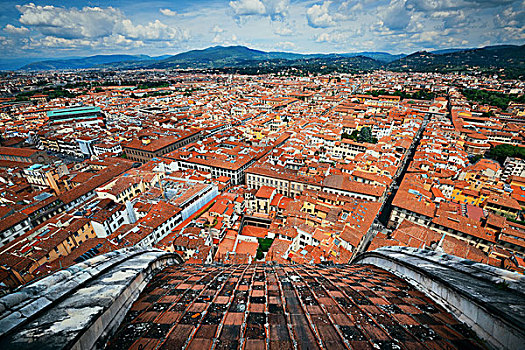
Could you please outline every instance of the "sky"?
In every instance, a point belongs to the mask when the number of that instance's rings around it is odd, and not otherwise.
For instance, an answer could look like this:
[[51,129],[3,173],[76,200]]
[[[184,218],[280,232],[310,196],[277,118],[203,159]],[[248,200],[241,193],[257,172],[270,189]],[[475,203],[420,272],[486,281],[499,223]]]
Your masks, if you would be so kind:
[[450,48],[467,48],[501,44],[525,44],[525,0],[351,0],[305,1],[283,0],[186,0],[166,1],[110,0],[22,1],[0,0],[0,58],[86,56],[100,54],[146,54],[152,56],[176,53],[213,46],[242,45],[265,51],[285,51],[303,53],[334,53],[372,51],[408,54],[417,51]]

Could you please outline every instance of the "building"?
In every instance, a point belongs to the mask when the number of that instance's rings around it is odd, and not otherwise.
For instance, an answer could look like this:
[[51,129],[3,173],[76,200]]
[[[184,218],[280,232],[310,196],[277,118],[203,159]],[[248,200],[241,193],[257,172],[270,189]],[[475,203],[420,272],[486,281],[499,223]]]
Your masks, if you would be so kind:
[[0,247],[1,247],[19,237],[26,232],[32,228],[31,222],[28,216],[21,212],[16,212],[11,208],[2,206],[4,207],[0,207]]
[[512,176],[525,177],[525,160],[523,159],[512,157],[507,157],[507,158],[504,163],[504,169],[502,177],[503,180],[505,180],[510,176]]
[[331,175],[324,177],[311,177],[299,175],[298,171],[275,166],[272,167],[254,166],[246,170],[247,177],[246,182],[248,188],[257,190],[263,186],[267,186],[274,187],[279,194],[292,198],[301,194],[306,190],[323,191],[329,193],[342,195],[365,200],[378,201],[382,199],[386,192],[386,186],[382,185],[373,185],[368,183],[353,181],[349,175]]
[[18,239],[0,248],[0,269],[3,273],[0,278],[1,283],[6,284],[13,288],[26,283],[37,277],[45,274],[51,264],[55,261],[70,254],[88,240],[96,237],[95,233],[89,219],[76,217],[67,214],[63,214],[48,221],[26,232]]
[[152,138],[134,139],[123,147],[124,153],[128,159],[144,163],[154,158],[163,156],[183,146],[198,140],[200,137],[200,131],[190,131],[187,130],[183,131],[177,131],[176,135],[164,136],[156,138]]
[[81,214],[85,217],[90,219],[94,231],[97,237],[104,238],[111,234],[123,225],[134,223],[134,219],[135,217],[133,212],[131,206],[113,202],[111,199],[95,199],[87,204],[80,214]]
[[12,167],[18,165],[23,165],[39,163],[41,164],[45,164],[49,163],[49,158],[46,152],[40,150],[25,148],[4,147],[0,147],[0,167]]
[[29,167],[23,169],[23,176],[34,189],[39,190],[45,190],[50,189],[54,190],[57,195],[68,189],[64,180],[63,177],[69,174],[69,171],[66,165],[59,161],[51,164],[33,164]]
[[100,107],[86,106],[82,106],[76,107],[47,111],[48,124],[55,126],[73,123],[77,126],[90,126],[96,124],[98,125],[100,122],[104,120],[105,116]]
[[123,151],[120,143],[116,142],[106,142],[102,143],[97,143],[93,145],[93,154],[97,156],[108,153],[118,156],[118,155],[122,154]]

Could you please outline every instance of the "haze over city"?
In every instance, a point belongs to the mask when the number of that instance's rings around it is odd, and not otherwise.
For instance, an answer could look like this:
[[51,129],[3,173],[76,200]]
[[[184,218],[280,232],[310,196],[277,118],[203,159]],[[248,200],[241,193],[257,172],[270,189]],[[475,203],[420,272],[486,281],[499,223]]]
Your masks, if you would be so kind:
[[433,50],[451,48],[469,48],[500,44],[521,44],[524,40],[525,7],[522,0],[441,0],[322,1],[246,0],[221,1],[213,0],[183,1],[133,1],[129,0],[107,1],[17,1],[5,0],[0,3],[0,43],[2,47],[0,58],[33,57],[54,58],[118,53],[158,55],[171,54],[218,45],[241,45],[266,51],[287,51],[303,53],[317,53],[379,51],[407,54],[419,50]]

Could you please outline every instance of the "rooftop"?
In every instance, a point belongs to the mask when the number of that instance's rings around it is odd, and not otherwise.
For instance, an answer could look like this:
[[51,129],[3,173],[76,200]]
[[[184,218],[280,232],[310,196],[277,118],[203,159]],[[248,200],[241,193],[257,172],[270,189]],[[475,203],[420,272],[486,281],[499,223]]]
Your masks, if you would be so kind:
[[222,266],[182,265],[164,268],[146,288],[131,308],[116,334],[108,343],[108,349],[125,349],[135,347],[199,348],[208,349],[258,348],[287,349],[296,345],[300,348],[389,348],[397,346],[404,348],[428,347],[445,348],[481,348],[470,331],[443,309],[403,280],[384,270],[369,265],[353,266],[348,265],[327,267],[323,266],[289,265],[276,266],[234,265]]
[[98,107],[84,106],[82,107],[77,107],[61,109],[49,111],[48,110],[47,115],[50,119],[51,118],[57,117],[65,115],[72,115],[88,113],[100,113],[102,108]]

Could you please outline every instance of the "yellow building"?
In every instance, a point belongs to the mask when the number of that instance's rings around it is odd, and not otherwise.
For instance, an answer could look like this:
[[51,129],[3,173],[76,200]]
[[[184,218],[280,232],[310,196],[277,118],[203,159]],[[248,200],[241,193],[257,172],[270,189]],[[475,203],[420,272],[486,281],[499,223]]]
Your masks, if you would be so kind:
[[485,190],[479,190],[467,188],[455,188],[452,192],[452,200],[460,203],[469,204],[477,206],[481,206],[488,196],[489,192]]

